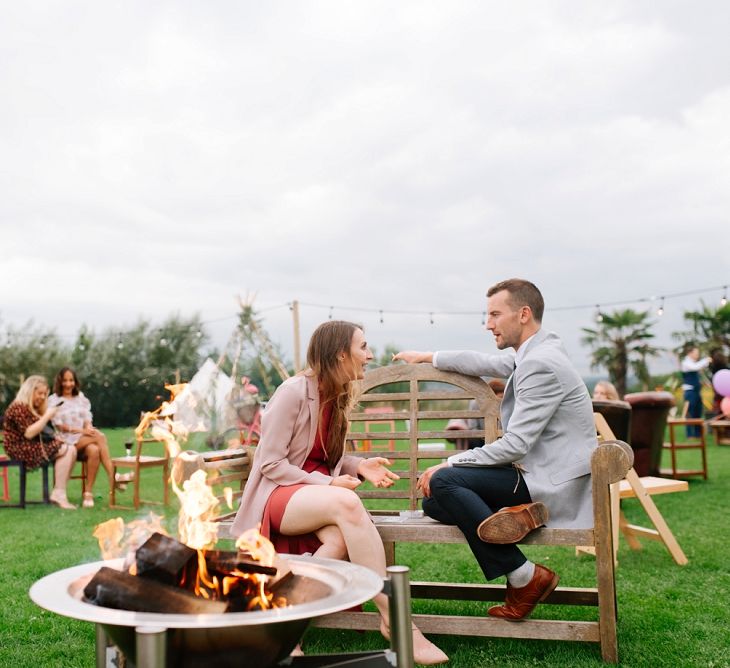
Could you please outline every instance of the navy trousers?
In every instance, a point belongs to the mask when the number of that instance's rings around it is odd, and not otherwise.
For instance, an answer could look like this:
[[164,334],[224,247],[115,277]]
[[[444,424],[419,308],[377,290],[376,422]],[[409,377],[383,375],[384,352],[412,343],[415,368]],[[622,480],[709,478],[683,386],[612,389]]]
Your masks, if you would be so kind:
[[[692,418],[701,418],[703,415],[703,406],[699,388],[684,389],[684,399],[688,404],[687,417]],[[700,426],[690,425],[686,427],[686,433],[687,437],[700,437]]]
[[441,523],[458,526],[463,533],[487,580],[491,580],[516,569],[526,562],[526,558],[516,545],[487,544],[479,538],[476,531],[481,522],[501,508],[531,502],[530,494],[520,472],[512,466],[480,466],[476,467],[453,466],[436,471],[430,482],[431,496],[423,499],[422,503],[425,514]]

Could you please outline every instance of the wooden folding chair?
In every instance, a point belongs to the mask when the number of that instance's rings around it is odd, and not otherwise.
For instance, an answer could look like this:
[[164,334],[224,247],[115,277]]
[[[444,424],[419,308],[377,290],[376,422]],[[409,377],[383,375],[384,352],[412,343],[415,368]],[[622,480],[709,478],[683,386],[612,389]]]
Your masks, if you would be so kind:
[[[625,479],[611,486],[611,503],[614,558],[617,564],[617,556],[619,537],[619,530],[623,533],[630,548],[636,550],[641,549],[641,545],[637,538],[638,536],[663,542],[672,557],[678,565],[685,565],[689,562],[665,520],[652,499],[652,495],[688,491],[687,481],[660,478],[652,476],[639,477],[632,466],[627,473]],[[624,498],[637,498],[653,524],[653,529],[630,524],[620,509],[620,501]],[[615,437],[602,414],[594,413],[595,424],[600,440],[613,441]],[[590,553],[592,550],[581,547],[577,551]]]

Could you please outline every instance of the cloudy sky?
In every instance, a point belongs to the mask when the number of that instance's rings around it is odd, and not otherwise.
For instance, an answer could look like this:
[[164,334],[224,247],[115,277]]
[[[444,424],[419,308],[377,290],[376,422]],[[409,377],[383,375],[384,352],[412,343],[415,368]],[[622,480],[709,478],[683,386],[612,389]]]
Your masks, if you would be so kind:
[[[683,327],[681,311],[717,303],[730,279],[730,73],[730,3],[662,1],[530,2],[358,2],[124,1],[25,1],[0,5],[0,332],[34,318],[72,341],[82,322],[97,330],[134,325],[140,315],[158,323],[171,313],[200,314],[217,344],[224,344],[234,325],[237,295],[254,294],[271,335],[291,357],[293,328],[287,303],[299,299],[304,342],[316,324],[332,315],[362,321],[374,346],[495,349],[480,323],[486,287],[505,277],[524,276],[541,286],[548,306],[544,325],[560,333],[581,372],[589,372],[588,352],[580,343],[580,327],[591,325],[595,304],[622,302],[624,307],[657,309],[660,295],[694,294],[669,298],[655,328],[659,345],[672,346],[671,332]],[[654,364],[654,370],[673,368],[669,355]]]

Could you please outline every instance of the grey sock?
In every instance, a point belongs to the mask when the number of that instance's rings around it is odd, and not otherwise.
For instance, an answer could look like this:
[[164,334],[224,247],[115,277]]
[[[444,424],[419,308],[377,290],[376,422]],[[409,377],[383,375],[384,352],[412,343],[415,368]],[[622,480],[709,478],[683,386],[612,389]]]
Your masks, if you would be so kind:
[[533,578],[535,570],[535,564],[529,560],[516,569],[508,573],[507,574],[507,578],[510,585],[516,588],[521,588],[527,585]]

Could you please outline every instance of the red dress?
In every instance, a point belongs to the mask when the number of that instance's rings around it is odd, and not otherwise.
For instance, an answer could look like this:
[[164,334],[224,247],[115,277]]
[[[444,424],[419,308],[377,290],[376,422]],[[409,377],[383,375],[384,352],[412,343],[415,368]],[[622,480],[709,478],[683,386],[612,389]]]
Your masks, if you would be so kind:
[[[271,494],[264,511],[260,533],[270,539],[278,553],[298,554],[313,553],[320,547],[321,543],[314,533],[310,533],[296,536],[289,536],[279,533],[281,523],[287,504],[296,491],[306,486],[306,482],[297,484],[277,487]],[[329,402],[323,405],[322,416],[322,429],[317,429],[313,447],[301,468],[308,473],[315,471],[331,476],[331,471],[326,459],[324,444],[327,440],[332,412],[332,404]]]
[[9,406],[4,416],[3,426],[4,430],[4,449],[10,458],[23,461],[29,469],[34,469],[45,463],[55,460],[63,445],[61,441],[55,439],[41,442],[39,435],[30,440],[25,437],[25,430],[40,418],[32,413],[29,406],[16,401]]

